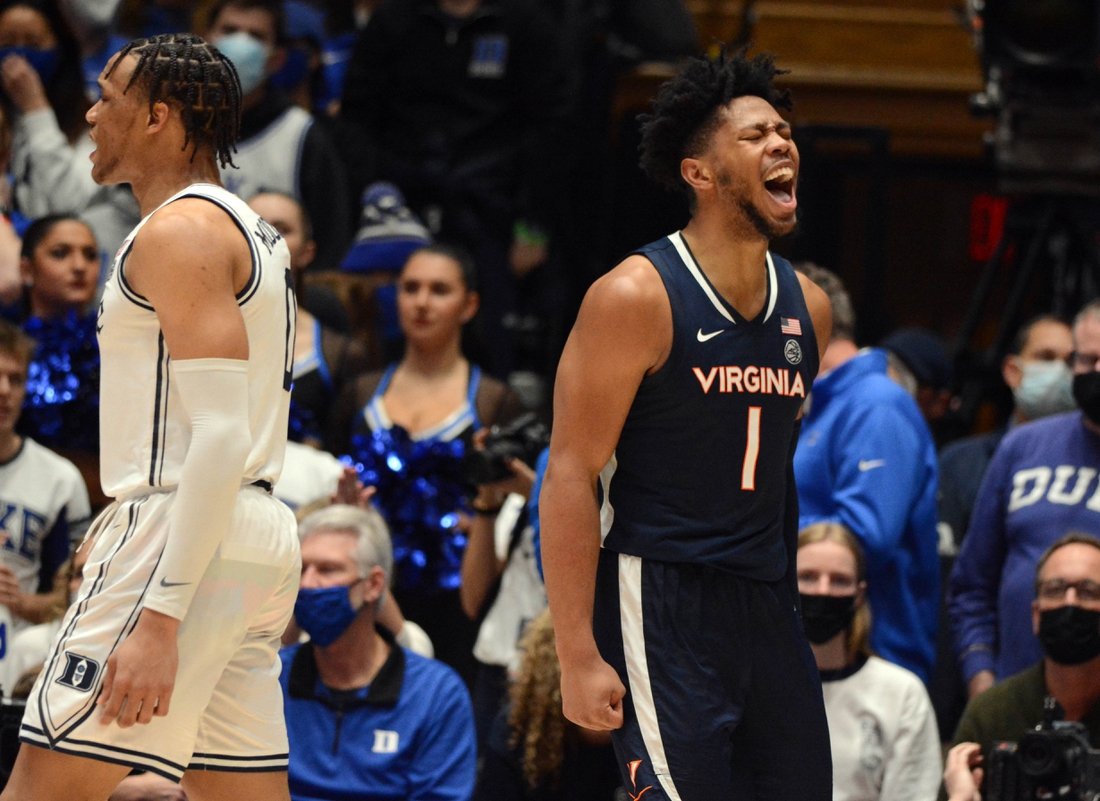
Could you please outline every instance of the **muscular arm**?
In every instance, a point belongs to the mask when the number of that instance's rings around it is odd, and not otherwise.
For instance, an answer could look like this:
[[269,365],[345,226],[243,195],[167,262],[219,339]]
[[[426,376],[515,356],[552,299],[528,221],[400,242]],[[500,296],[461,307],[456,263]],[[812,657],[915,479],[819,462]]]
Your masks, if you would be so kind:
[[[164,209],[145,227],[135,242],[130,261],[136,268],[126,276],[136,291],[146,297],[156,309],[183,404],[191,419],[192,436],[170,518],[168,542],[145,603],[146,607],[182,620],[196,587],[224,535],[240,485],[251,443],[248,424],[247,391],[248,337],[235,295],[237,275],[252,269],[246,242],[225,212],[207,201],[184,199]],[[208,395],[199,387],[188,387],[188,381],[224,384],[224,392]],[[246,385],[243,400],[239,395],[238,383]]]
[[665,361],[672,342],[672,317],[667,295],[657,272],[646,258],[633,256],[593,285],[586,297],[559,364],[554,397],[555,419],[548,466],[540,500],[542,555],[546,586],[557,639],[557,649],[562,668],[563,708],[568,719],[590,728],[606,729],[620,726],[622,687],[611,668],[600,658],[592,632],[595,579],[600,545],[597,478],[615,450],[622,427],[641,380]]
[[227,531],[250,447],[247,376],[248,338],[235,295],[252,269],[248,246],[229,217],[215,205],[199,199],[183,199],[160,211],[136,237],[128,264],[127,281],[155,308],[172,364],[171,376],[191,423],[191,441],[182,466],[177,494],[169,514],[167,543],[152,580],[137,626],[108,662],[101,700],[104,724],[117,718],[122,726],[149,722],[153,714],[167,715],[177,665],[176,634],[200,580]]

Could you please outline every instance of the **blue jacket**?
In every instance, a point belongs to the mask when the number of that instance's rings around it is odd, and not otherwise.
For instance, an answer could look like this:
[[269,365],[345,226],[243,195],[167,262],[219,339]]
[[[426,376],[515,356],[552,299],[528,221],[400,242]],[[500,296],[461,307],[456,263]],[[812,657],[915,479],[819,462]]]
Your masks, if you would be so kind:
[[464,683],[450,667],[393,645],[392,638],[383,633],[393,650],[370,686],[356,691],[334,692],[321,683],[310,643],[283,648],[281,681],[290,748],[289,783],[293,801],[467,801],[473,792],[476,768],[476,738],[470,697]]
[[1100,438],[1083,426],[1081,412],[1071,412],[1020,425],[1007,433],[993,456],[981,485],[969,527],[951,577],[948,602],[957,651],[967,680],[981,670],[993,670],[1000,681],[1038,662],[1043,654],[1032,629],[1030,604],[1034,598],[1034,577],[1039,557],[1055,541],[1072,530],[1100,536],[1100,486],[1095,479],[1100,468]]
[[887,357],[883,350],[873,349],[861,353],[814,381],[794,461],[800,507],[799,528],[821,521],[838,521],[855,533],[865,551],[869,603],[873,622],[871,646],[880,656],[910,670],[928,682],[934,662],[940,583],[937,550],[937,456],[931,434],[914,400],[886,375]]

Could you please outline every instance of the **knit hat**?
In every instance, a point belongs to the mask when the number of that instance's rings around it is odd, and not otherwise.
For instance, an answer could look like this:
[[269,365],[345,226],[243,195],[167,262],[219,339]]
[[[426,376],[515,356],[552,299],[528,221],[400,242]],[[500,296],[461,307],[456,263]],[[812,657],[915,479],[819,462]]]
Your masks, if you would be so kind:
[[921,328],[905,328],[893,332],[881,342],[880,347],[895,354],[912,372],[920,383],[938,389],[944,388],[950,383],[953,370],[942,339],[931,331]]
[[340,265],[341,270],[352,272],[395,271],[400,270],[411,253],[421,247],[431,243],[431,236],[428,230],[408,207],[402,194],[395,185],[385,182],[377,182],[367,187],[362,196],[362,210],[359,228],[354,242]]

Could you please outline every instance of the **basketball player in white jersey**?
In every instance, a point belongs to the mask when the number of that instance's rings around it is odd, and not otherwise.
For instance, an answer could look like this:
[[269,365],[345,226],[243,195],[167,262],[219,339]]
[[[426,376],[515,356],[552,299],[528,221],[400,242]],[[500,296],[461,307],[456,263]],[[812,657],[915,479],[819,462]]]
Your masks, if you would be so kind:
[[296,597],[300,566],[293,515],[269,494],[280,473],[287,431],[295,314],[287,248],[277,232],[219,184],[218,162],[229,162],[239,123],[239,81],[228,60],[196,36],[166,35],[131,43],[110,61],[99,80],[103,98],[87,113],[96,150],[91,156],[93,176],[100,184],[131,183],[144,217],[117,255],[100,307],[102,474],[104,492],[117,501],[96,521],[83,584],[31,695],[20,733],[23,744],[3,801],[104,801],[133,767],[180,780],[191,801],[289,800],[286,773],[288,747],[282,709],[277,649]]

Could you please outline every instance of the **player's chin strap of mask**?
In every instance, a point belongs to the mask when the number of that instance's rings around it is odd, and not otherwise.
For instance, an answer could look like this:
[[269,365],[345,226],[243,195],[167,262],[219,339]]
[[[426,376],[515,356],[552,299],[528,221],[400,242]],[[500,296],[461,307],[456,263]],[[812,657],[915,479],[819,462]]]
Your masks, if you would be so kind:
[[171,377],[191,423],[191,440],[181,471],[177,493],[170,510],[167,542],[144,603],[145,607],[178,619],[184,618],[200,580],[227,532],[251,446],[248,406],[248,361],[233,359],[205,358],[171,362]]

